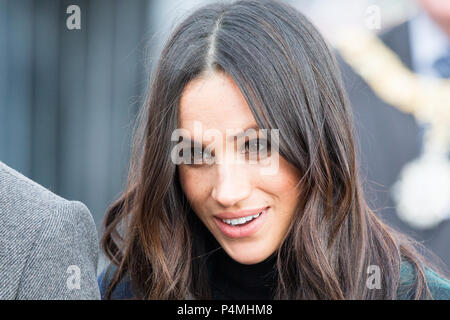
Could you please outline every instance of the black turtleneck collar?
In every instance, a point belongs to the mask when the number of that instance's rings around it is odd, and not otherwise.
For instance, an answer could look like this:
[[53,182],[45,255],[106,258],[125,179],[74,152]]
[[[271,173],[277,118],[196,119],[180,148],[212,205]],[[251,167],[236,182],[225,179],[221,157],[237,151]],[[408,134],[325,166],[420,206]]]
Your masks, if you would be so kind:
[[237,262],[228,255],[222,247],[215,250],[208,258],[209,281],[213,299],[235,299],[239,300],[248,299],[273,299],[277,283],[276,260],[276,252],[263,261],[255,264],[248,265]]

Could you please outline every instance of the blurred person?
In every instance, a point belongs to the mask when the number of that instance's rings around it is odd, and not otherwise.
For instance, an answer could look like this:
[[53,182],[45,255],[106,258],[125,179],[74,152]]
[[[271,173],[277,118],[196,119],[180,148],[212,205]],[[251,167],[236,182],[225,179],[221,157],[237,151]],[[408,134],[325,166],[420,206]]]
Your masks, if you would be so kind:
[[[361,140],[360,143],[364,175],[368,183],[367,193],[369,202],[376,210],[380,217],[396,229],[409,235],[422,242],[438,256],[446,265],[450,265],[450,252],[447,247],[450,240],[450,220],[446,219],[430,227],[426,226],[424,217],[423,227],[419,227],[422,223],[419,217],[415,218],[412,216],[406,219],[400,215],[390,193],[405,165],[418,158],[423,151],[426,126],[417,122],[413,115],[404,113],[394,107],[377,96],[369,85],[343,60],[339,59],[346,87],[357,121],[357,133]],[[416,16],[382,33],[379,37],[387,47],[400,59],[404,66],[419,76],[445,79],[450,78],[450,2],[446,0],[418,0],[421,10]],[[428,214],[424,210],[423,215]]]
[[86,206],[77,201],[68,201],[54,194],[1,162],[0,163],[0,299],[16,299],[21,300],[54,299],[100,299],[100,294],[96,278],[96,272],[98,253],[98,241],[96,227],[92,217]]
[[[102,298],[111,299],[450,299],[450,282],[433,267],[419,252],[420,245],[384,224],[366,204],[359,175],[351,110],[334,56],[320,34],[304,16],[289,5],[280,1],[243,1],[211,3],[196,10],[178,25],[162,51],[140,119],[127,189],[106,213],[101,245],[111,264],[98,277]],[[174,132],[181,132],[183,162],[177,163],[172,159],[178,140],[173,138]],[[272,174],[262,174],[268,159],[279,159],[277,170]],[[368,271],[379,268],[379,285],[368,285]],[[259,132],[265,129],[279,131],[279,139],[269,139]],[[234,139],[228,139],[227,131],[239,129]],[[238,137],[249,128],[254,128],[242,139]],[[211,142],[211,131],[218,137]],[[253,157],[257,159],[255,164],[248,160]]]

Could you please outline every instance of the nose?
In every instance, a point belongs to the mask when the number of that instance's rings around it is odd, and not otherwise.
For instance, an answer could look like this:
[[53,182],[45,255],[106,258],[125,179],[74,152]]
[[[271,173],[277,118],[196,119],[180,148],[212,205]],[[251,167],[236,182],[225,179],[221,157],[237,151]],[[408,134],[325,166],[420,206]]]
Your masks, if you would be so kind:
[[245,170],[245,165],[233,163],[223,163],[219,164],[216,164],[216,180],[212,192],[212,198],[224,207],[231,207],[240,201],[249,197],[251,190],[251,184],[248,175],[248,170]]

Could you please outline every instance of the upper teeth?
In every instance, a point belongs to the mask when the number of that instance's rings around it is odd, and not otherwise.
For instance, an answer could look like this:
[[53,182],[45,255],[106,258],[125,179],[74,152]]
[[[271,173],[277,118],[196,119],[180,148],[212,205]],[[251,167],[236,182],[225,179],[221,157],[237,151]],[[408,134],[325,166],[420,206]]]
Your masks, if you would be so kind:
[[242,224],[253,219],[258,217],[261,213],[260,211],[260,213],[250,216],[234,219],[222,219],[225,223],[233,225]]

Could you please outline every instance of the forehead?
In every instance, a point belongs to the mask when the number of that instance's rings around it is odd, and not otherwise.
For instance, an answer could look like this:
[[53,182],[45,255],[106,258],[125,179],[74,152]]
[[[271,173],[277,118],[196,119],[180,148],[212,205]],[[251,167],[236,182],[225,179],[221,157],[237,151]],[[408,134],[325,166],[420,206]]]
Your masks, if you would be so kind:
[[217,129],[224,132],[227,129],[245,128],[256,123],[252,113],[244,97],[235,82],[229,75],[219,72],[213,72],[204,75],[189,82],[184,89],[181,96],[179,108],[179,127],[192,131],[195,122],[200,122],[203,129]]

